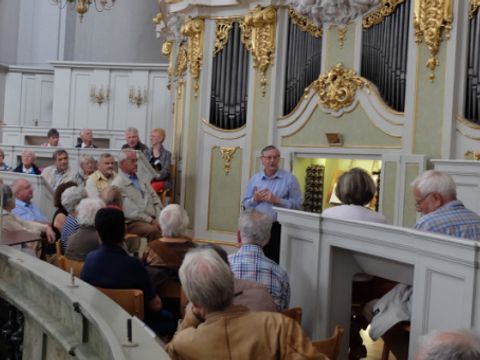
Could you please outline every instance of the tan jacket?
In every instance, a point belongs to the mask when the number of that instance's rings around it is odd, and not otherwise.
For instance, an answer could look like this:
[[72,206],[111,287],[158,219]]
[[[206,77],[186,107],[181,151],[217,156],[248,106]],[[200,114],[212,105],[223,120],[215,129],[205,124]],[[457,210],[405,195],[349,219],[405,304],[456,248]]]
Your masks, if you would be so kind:
[[300,325],[294,320],[278,313],[270,312],[251,312],[244,306],[231,306],[224,311],[208,314],[205,321],[197,327],[189,327],[185,328],[183,323],[171,342],[165,347],[172,359],[185,359],[208,360],[224,359],[233,360],[255,359],[270,360],[300,360],[314,359],[323,360],[328,358],[315,350],[310,340],[304,333]]
[[102,174],[100,170],[97,170],[89,176],[86,182],[85,188],[87,192],[89,197],[99,197],[101,192],[110,185],[113,181],[117,174],[115,173],[108,179]]
[[144,196],[136,189],[132,182],[121,170],[112,182],[112,184],[120,188],[123,195],[123,209],[127,222],[137,221],[141,221],[149,223],[152,221],[152,218],[157,218],[162,208],[160,201],[158,197],[151,187],[149,182],[146,182],[139,178],[139,183],[144,195]]
[[64,171],[59,182],[56,185],[55,182],[56,167],[57,166],[53,165],[48,167],[43,170],[41,175],[50,186],[53,190],[55,190],[57,186],[63,183],[70,181],[76,181],[75,176],[76,178],[76,173],[70,168]]
[[8,231],[16,231],[23,230],[31,233],[40,237],[40,236],[46,232],[48,225],[41,223],[32,221],[24,220],[19,218],[4,209],[2,213],[3,221],[3,230]]

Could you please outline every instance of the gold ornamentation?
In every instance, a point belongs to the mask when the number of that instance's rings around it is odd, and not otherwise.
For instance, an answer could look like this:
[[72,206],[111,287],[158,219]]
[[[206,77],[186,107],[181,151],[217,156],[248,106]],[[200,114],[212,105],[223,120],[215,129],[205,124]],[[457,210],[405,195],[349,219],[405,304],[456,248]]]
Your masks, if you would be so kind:
[[381,23],[384,19],[390,15],[395,11],[397,6],[404,2],[406,0],[382,0],[382,5],[377,8],[373,13],[371,13],[363,18],[363,28],[367,29],[373,26]]
[[173,68],[173,63],[172,65],[173,59],[173,55],[172,48],[173,44],[172,41],[171,41],[166,40],[162,45],[162,49],[161,51],[163,55],[167,56],[169,60],[168,63],[168,68],[167,72],[168,78],[167,88],[170,90],[171,88]]
[[477,11],[480,6],[480,0],[470,0],[469,18],[473,18],[475,15]]
[[232,28],[233,20],[217,20],[216,23],[216,37],[214,49],[214,55],[215,55],[223,49],[227,43],[228,42],[229,32]]
[[230,175],[229,174],[231,170],[231,162],[236,151],[238,147],[220,147],[221,156],[224,161],[224,170],[226,175]]
[[345,26],[339,27],[337,29],[339,41],[340,47],[343,48],[346,35],[348,28],[346,24]]
[[248,49],[252,54],[254,62],[253,67],[258,69],[262,74],[260,82],[262,89],[262,94],[264,97],[267,83],[266,73],[271,62],[272,64],[275,46],[276,9],[272,6],[269,6],[263,9],[258,5],[255,9],[245,16],[244,25],[241,24],[241,28],[246,30],[242,36],[242,40]]
[[312,36],[318,38],[322,36],[322,29],[321,27],[317,27],[312,21],[304,17],[297,13],[292,9],[289,9],[288,13],[291,20],[294,24],[298,26],[301,31],[309,33]]
[[163,16],[161,12],[158,12],[154,18],[152,20],[153,23],[157,25],[161,24],[163,20]]
[[239,21],[239,25],[241,30],[241,41],[249,52],[252,52],[252,28],[248,26],[247,25],[243,19]]
[[200,18],[193,19],[189,19],[182,25],[181,30],[182,35],[188,37],[188,60],[190,73],[194,82],[193,88],[196,96],[198,92],[199,86],[199,82],[201,65],[203,56],[203,46],[204,24],[204,20]]
[[473,151],[469,150],[464,153],[464,160],[476,160],[476,161],[480,160],[480,151]]
[[182,86],[183,86],[184,82],[183,76],[187,68],[188,59],[187,52],[185,45],[181,45],[178,51],[176,64],[175,69],[175,74],[174,72],[175,77],[179,79],[179,82],[177,90],[177,95],[180,95]]
[[449,38],[453,20],[452,0],[416,0],[415,6],[414,25],[417,44],[424,41],[430,51],[430,56],[425,65],[430,69],[430,79],[432,82],[435,78],[434,70],[440,64],[437,56],[443,36],[448,40]]
[[329,72],[325,74],[321,74],[317,80],[313,83],[313,87],[316,91],[320,102],[323,106],[334,111],[337,111],[353,103],[357,90],[365,86],[369,89],[369,82],[359,76],[352,70],[346,68],[341,64],[337,64],[329,70]]

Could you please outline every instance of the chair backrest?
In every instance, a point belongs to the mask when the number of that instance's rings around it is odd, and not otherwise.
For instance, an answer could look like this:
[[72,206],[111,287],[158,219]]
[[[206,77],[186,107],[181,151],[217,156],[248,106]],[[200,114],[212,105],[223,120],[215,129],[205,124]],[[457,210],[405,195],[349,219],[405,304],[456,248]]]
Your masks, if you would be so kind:
[[162,284],[162,285],[157,288],[157,294],[162,298],[171,298],[178,299],[180,304],[180,314],[183,316],[185,313],[185,308],[188,302],[181,285],[180,281],[177,279],[166,279]]
[[65,257],[64,255],[60,256],[58,261],[59,267],[68,272],[70,272],[70,269],[73,269],[73,273],[76,277],[80,277],[84,264],[84,262],[71,259]]
[[287,309],[281,311],[282,314],[291,318],[295,320],[299,323],[301,324],[303,312],[303,309],[300,307],[296,307]]
[[333,336],[326,339],[312,342],[313,346],[320,352],[329,357],[329,359],[334,360],[338,357],[339,352],[343,334],[345,330],[341,326],[337,325],[335,328]]
[[98,287],[96,288],[109,297],[114,301],[132,316],[134,315],[143,320],[144,318],[144,295],[142,290],[136,289],[109,289]]

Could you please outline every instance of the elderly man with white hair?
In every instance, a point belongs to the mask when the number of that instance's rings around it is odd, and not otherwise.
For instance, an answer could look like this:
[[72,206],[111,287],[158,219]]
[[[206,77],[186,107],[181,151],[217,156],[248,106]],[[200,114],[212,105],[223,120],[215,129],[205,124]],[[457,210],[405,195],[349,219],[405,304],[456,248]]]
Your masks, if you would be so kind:
[[188,359],[207,360],[214,359],[260,359],[264,360],[275,359],[327,359],[322,354],[316,351],[311,342],[304,333],[299,323],[292,319],[281,314],[273,312],[250,312],[245,306],[232,304],[234,296],[234,276],[228,266],[213,249],[194,249],[186,255],[179,272],[180,280],[186,296],[192,305],[192,311],[203,322],[198,326],[190,326],[182,323],[171,342],[166,346],[166,350],[173,359]]
[[425,172],[418,177],[411,183],[417,211],[421,212],[423,216],[415,225],[415,229],[439,233],[456,237],[474,240],[480,240],[480,216],[472,211],[466,208],[461,201],[457,199],[456,186],[452,178],[446,173],[434,170],[430,170]]
[[19,173],[29,174],[34,175],[40,175],[41,173],[40,169],[34,164],[34,162],[36,158],[35,154],[31,151],[29,150],[25,150],[22,152],[21,159],[21,163],[12,171]]
[[46,217],[38,207],[32,202],[33,196],[33,189],[32,185],[28,180],[21,178],[14,180],[11,185],[15,198],[15,207],[12,211],[16,216],[25,220],[35,221],[47,223],[49,221]]
[[265,285],[273,299],[279,311],[288,308],[290,297],[290,287],[287,272],[276,263],[264,255],[263,248],[268,242],[270,238],[270,232],[272,224],[272,220],[269,215],[253,209],[248,209],[241,213],[238,222],[239,234],[242,246],[239,251],[229,256],[229,261],[233,272],[238,279],[251,280]]
[[420,339],[420,349],[417,354],[416,360],[476,360],[480,359],[480,337],[471,330],[462,329],[458,330],[452,330],[440,331],[436,330]]
[[79,137],[77,145],[74,147],[79,148],[97,148],[97,146],[93,144],[93,133],[92,129],[88,128],[83,128],[80,132],[80,137]]
[[98,198],[86,198],[81,200],[76,209],[77,216],[76,217],[79,227],[68,239],[65,255],[67,258],[79,261],[84,261],[89,252],[96,249],[100,246],[100,239],[95,228],[95,217],[98,211],[105,206],[104,202]]

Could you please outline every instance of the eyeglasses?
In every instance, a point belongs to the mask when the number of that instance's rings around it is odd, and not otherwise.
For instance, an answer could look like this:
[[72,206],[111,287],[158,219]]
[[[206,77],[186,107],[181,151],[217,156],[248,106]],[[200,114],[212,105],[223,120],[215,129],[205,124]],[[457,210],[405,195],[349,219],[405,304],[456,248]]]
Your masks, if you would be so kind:
[[262,158],[263,158],[270,161],[271,160],[276,160],[280,158],[280,156],[267,156],[269,157],[265,156],[262,156]]
[[419,200],[415,202],[415,204],[416,208],[422,207],[421,206],[421,205],[425,199],[426,200],[432,193],[433,195],[433,192],[430,192],[428,193]]

